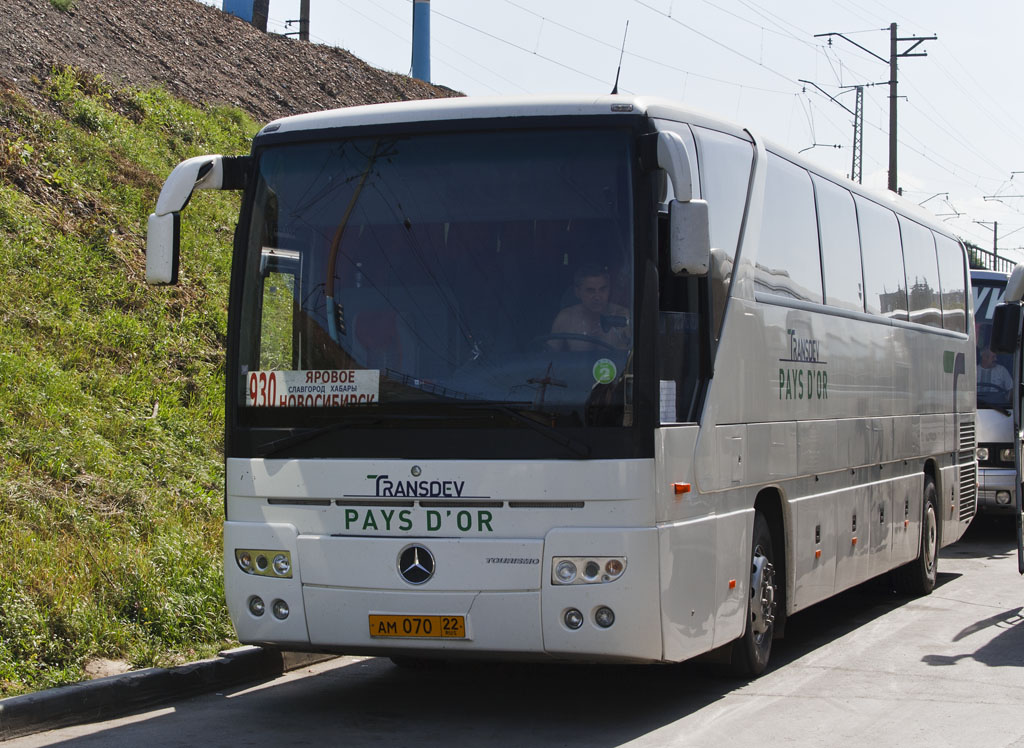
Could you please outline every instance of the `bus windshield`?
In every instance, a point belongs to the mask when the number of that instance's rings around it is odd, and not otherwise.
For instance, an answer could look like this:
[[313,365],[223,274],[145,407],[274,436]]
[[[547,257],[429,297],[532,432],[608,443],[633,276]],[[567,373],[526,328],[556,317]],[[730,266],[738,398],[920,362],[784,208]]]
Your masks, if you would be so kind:
[[990,348],[993,315],[996,307],[1003,299],[1005,291],[1005,281],[988,281],[976,278],[972,280],[975,310],[975,323],[977,330],[977,404],[979,408],[999,409],[1008,411],[1012,410],[1011,396],[1013,359],[1011,354],[996,354]]
[[634,295],[632,131],[613,129],[569,130],[549,129],[365,137],[275,145],[261,150],[248,231],[240,332],[237,406],[240,422],[247,426],[310,427],[341,421],[368,425],[383,416],[493,418],[496,411],[537,420],[547,426],[631,426]]

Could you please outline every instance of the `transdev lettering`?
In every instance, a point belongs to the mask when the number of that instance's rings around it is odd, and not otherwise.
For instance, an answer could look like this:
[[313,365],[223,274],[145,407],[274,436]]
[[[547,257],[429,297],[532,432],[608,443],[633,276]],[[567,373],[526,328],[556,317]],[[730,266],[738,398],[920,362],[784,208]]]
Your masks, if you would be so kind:
[[395,481],[390,480],[388,475],[368,476],[376,479],[375,496],[380,497],[460,498],[463,494],[465,481],[443,480],[417,480]]

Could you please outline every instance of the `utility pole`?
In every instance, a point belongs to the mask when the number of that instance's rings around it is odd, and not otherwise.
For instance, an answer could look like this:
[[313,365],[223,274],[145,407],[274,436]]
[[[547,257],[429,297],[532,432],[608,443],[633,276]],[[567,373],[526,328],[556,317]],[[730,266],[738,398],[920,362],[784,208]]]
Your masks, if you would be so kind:
[[[829,32],[815,35],[815,37],[828,37],[831,45],[831,37],[838,36],[884,63],[888,62],[890,70],[889,82],[890,92],[889,131],[889,160],[888,189],[894,192],[899,192],[897,174],[897,109],[898,87],[897,75],[898,71],[897,59],[903,57],[927,57],[927,52],[913,52],[924,41],[936,40],[938,36],[918,37],[898,37],[897,32],[897,25],[894,21],[890,26],[890,54],[888,60],[838,32]],[[898,51],[900,42],[913,42],[903,52]]]
[[863,86],[855,86],[856,93],[854,123],[853,152],[850,179],[862,184],[863,142]]
[[[999,259],[998,254],[998,221],[991,222],[993,231],[993,246],[992,250],[993,260],[993,269],[998,269],[998,263]],[[974,222],[980,225],[987,226],[990,222],[974,220]]]
[[[854,117],[853,150],[850,179],[862,183],[863,123],[863,85],[853,86],[843,86],[843,88],[853,88],[856,92],[855,110],[852,110],[812,81],[799,79],[799,82],[813,86],[821,93],[848,112]],[[811,147],[822,145],[815,143]]]
[[300,15],[299,19],[290,19],[285,21],[285,27],[290,28],[295,22],[299,24],[299,32],[285,32],[283,36],[291,36],[298,35],[299,40],[309,42],[310,11],[309,0],[300,0]]

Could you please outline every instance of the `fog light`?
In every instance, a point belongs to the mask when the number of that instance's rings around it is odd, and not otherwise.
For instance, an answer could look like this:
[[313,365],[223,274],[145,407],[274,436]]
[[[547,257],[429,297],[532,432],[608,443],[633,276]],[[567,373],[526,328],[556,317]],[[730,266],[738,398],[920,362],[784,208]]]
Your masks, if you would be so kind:
[[256,617],[261,617],[265,612],[265,603],[260,597],[256,596],[249,597],[248,606],[249,612]]
[[594,561],[588,561],[584,568],[583,574],[586,579],[595,579],[600,573],[600,565]]
[[976,451],[977,459],[983,462],[989,460],[989,451],[987,447],[978,447]]
[[564,612],[564,622],[567,628],[574,630],[578,630],[583,625],[584,617],[580,611],[574,608],[570,608]]
[[252,559],[251,554],[247,551],[243,551],[239,552],[236,552],[236,560],[241,570],[247,573],[251,572],[252,568]]
[[1009,505],[1011,502],[1011,497],[1009,491],[997,491],[995,498],[996,503],[1000,505]]
[[279,599],[274,601],[272,607],[272,612],[275,618],[282,620],[286,619],[290,612],[288,604],[284,601]]
[[1000,451],[1000,461],[1010,463],[1014,462],[1015,457],[1013,448],[1005,448]]
[[291,567],[289,558],[283,554],[279,554],[274,557],[273,566],[275,573],[281,576],[286,576],[290,574]]
[[257,556],[255,561],[257,569],[261,572],[265,571],[268,567],[268,560],[266,556],[261,554]]
[[567,560],[562,560],[556,567],[555,574],[558,581],[567,584],[572,582],[576,577],[577,573],[577,569],[574,563]]
[[594,618],[597,625],[602,628],[609,628],[615,623],[615,614],[608,606],[602,606],[596,610]]

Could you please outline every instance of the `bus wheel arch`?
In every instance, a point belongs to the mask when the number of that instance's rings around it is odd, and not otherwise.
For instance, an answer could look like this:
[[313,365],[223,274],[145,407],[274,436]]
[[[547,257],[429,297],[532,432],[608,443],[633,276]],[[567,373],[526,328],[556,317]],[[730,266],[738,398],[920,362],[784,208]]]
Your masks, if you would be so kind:
[[892,571],[892,582],[899,593],[915,596],[923,596],[931,593],[937,582],[938,553],[941,546],[940,495],[937,483],[935,466],[930,462],[925,466],[923,486],[921,528],[916,559]]
[[731,666],[736,674],[745,677],[756,677],[766,669],[770,655],[773,639],[780,635],[784,623],[786,606],[785,602],[786,550],[781,497],[775,490],[762,491],[756,500],[751,541],[751,561],[746,620],[743,635],[732,643]]

